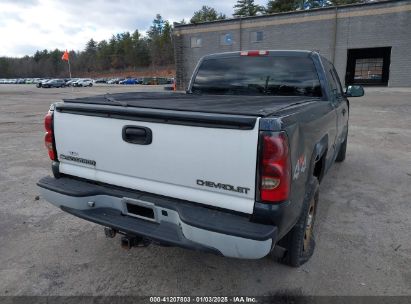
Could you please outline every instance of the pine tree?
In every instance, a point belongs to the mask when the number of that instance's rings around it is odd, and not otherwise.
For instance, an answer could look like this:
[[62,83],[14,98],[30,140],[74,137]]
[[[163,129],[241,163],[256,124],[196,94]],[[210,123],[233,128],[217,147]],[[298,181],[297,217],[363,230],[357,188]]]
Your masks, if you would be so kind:
[[96,51],[97,46],[97,42],[95,40],[91,39],[87,42],[85,50],[87,53],[94,54]]
[[294,11],[299,8],[300,8],[302,4],[305,1],[299,0],[269,0],[267,4],[266,10],[265,10],[267,14],[270,14],[283,12]]
[[264,10],[264,8],[258,5],[254,4],[254,0],[238,0],[236,5],[234,7],[235,10],[233,16],[238,17],[242,17],[255,16],[259,13],[262,13]]
[[149,31],[148,32],[148,41],[153,65],[157,66],[169,64],[173,62],[173,46],[171,38],[172,36],[172,28],[169,22],[162,19],[161,15],[157,14]]
[[164,21],[161,15],[159,14],[158,13],[153,21],[152,25],[149,30],[148,33],[149,38],[152,39],[156,38],[156,37],[160,36],[163,30],[164,25]]
[[227,17],[223,14],[217,12],[214,8],[206,6],[204,6],[199,10],[195,12],[194,12],[193,16],[190,20],[190,23],[198,23],[219,20],[224,19]]

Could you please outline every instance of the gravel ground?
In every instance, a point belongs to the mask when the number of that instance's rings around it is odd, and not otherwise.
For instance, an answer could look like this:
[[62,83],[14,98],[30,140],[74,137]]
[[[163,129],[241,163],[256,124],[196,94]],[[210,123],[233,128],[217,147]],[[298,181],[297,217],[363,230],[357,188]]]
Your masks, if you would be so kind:
[[176,248],[166,248],[155,246],[127,251],[120,249],[118,237],[106,240],[102,227],[68,215],[38,197],[37,180],[50,173],[50,165],[43,142],[43,118],[50,104],[65,97],[94,95],[109,92],[144,90],[162,90],[161,87],[96,86],[92,88],[39,89],[28,85],[0,85],[0,232],[0,295],[255,295],[271,295],[281,292],[303,295],[411,295],[411,89],[369,88],[363,98],[352,99],[347,159],[344,163],[333,166],[321,185],[319,212],[317,220],[317,245],[315,254],[308,263],[297,269],[278,264],[266,258],[252,261],[230,259]]

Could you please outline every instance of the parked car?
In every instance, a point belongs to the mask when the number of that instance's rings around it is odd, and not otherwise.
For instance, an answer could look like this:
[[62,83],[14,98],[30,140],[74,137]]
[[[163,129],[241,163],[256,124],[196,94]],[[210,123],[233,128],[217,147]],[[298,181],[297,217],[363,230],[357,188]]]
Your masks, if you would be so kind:
[[299,266],[309,260],[315,249],[314,232],[319,196],[319,185],[334,162],[343,162],[346,156],[349,110],[348,97],[362,96],[364,92],[360,86],[353,86],[343,91],[336,71],[332,64],[318,53],[310,51],[243,51],[209,55],[202,58],[194,72],[187,93],[129,93],[86,97],[53,104],[45,118],[46,135],[45,139],[54,177],[44,177],[38,183],[42,197],[70,214],[104,226],[107,238],[122,234],[121,244],[125,247],[144,246],[150,243],[179,246],[235,258],[256,259],[269,255],[291,266]]
[[109,80],[108,79],[107,84],[115,84],[115,82],[119,79],[117,78],[113,78]]
[[96,79],[95,82],[96,83],[107,83],[107,79],[103,78],[98,78],[100,79]]
[[119,82],[119,84],[128,85],[133,85],[138,84],[138,81],[136,79],[132,78],[128,78],[128,79],[123,80]]
[[42,83],[42,88],[62,88],[66,86],[64,79],[53,79],[46,82]]
[[73,86],[73,83],[78,81],[80,79],[78,78],[72,78],[66,82],[66,86],[70,87]]
[[80,79],[78,78],[73,78],[69,79],[66,83],[66,86],[70,87],[73,86],[73,83],[78,81]]
[[75,87],[92,87],[93,85],[93,80],[91,79],[80,79],[78,80],[72,84]]
[[36,83],[36,87],[39,88],[43,87],[43,84],[47,83],[47,82],[51,80],[49,79],[41,79]]
[[78,82],[82,80],[81,78],[77,78],[76,80],[71,82],[71,86],[74,87],[78,87],[78,85],[79,87]]
[[114,82],[114,84],[120,84],[120,82],[125,80],[125,78],[117,78]]

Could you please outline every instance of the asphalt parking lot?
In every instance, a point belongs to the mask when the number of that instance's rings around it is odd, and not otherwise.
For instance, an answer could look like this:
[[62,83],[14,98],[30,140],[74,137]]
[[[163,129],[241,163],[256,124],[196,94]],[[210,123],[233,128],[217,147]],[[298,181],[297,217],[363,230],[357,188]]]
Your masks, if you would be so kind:
[[369,88],[364,98],[351,99],[350,128],[346,162],[333,166],[321,185],[319,212],[317,220],[316,252],[308,263],[297,269],[278,264],[267,258],[253,261],[229,259],[181,249],[154,246],[126,251],[120,248],[119,237],[106,240],[102,227],[68,215],[38,197],[37,180],[50,173],[50,164],[43,142],[43,118],[51,103],[67,97],[140,90],[162,90],[162,87],[122,86],[96,86],[92,88],[38,89],[31,85],[0,85],[0,296],[10,295],[273,295],[280,292],[302,295],[411,295],[411,89]]

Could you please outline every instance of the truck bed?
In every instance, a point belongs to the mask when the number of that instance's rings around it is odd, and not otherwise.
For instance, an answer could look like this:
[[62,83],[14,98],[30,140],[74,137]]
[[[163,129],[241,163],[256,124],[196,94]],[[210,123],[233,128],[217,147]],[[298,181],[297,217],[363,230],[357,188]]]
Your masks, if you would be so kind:
[[151,93],[143,92],[133,92],[129,93],[120,93],[78,98],[74,99],[64,99],[65,103],[122,106],[141,108],[160,109],[177,111],[200,112],[224,114],[245,115],[249,116],[264,117],[274,113],[279,110],[294,104],[319,99],[314,97],[300,96],[282,96],[222,95],[198,95],[181,93],[165,92],[164,93],[158,92]]

